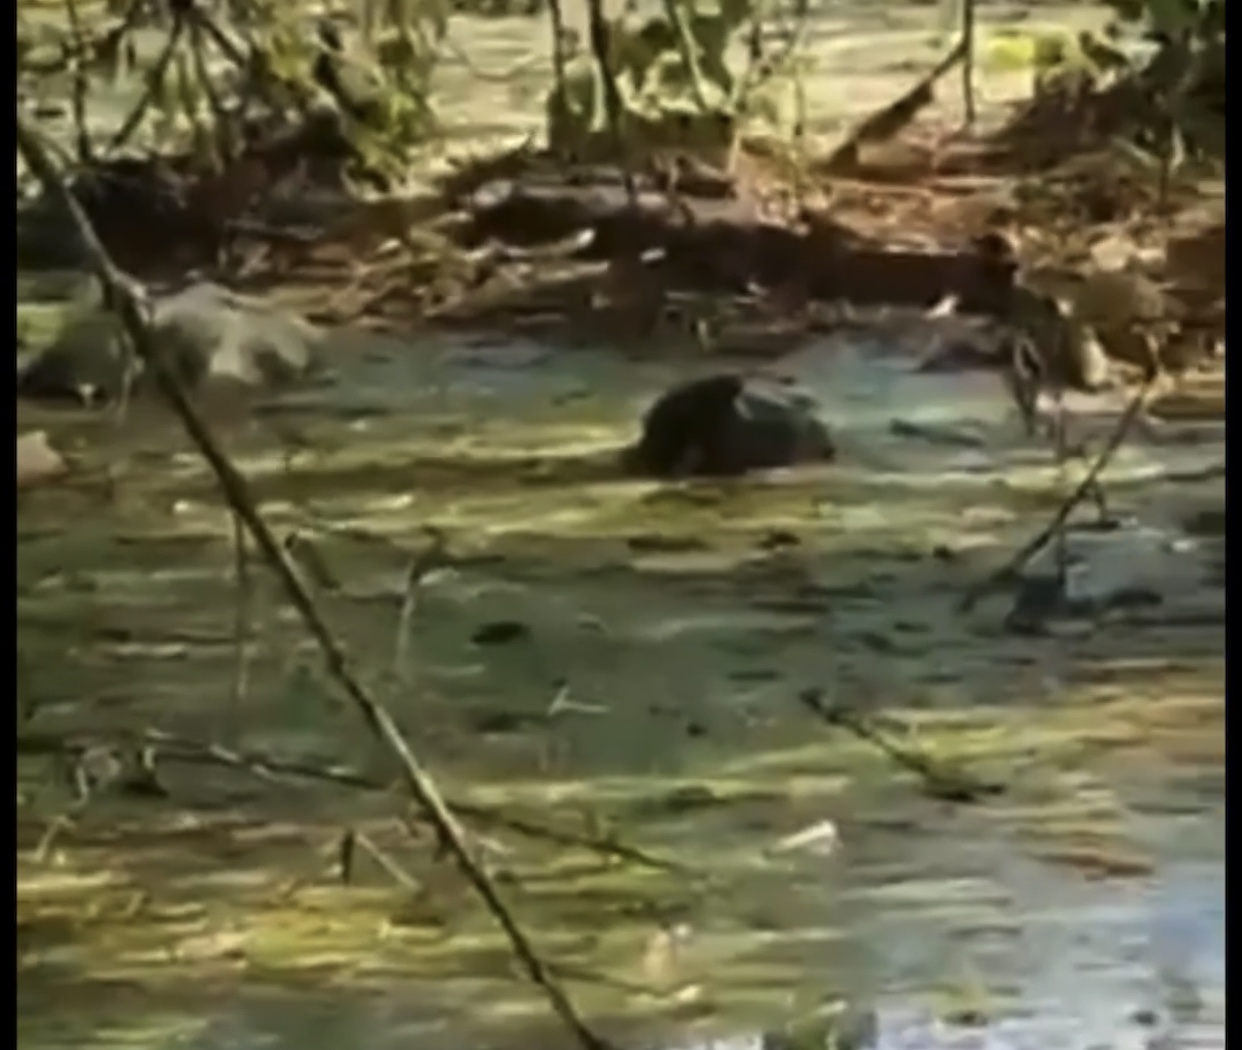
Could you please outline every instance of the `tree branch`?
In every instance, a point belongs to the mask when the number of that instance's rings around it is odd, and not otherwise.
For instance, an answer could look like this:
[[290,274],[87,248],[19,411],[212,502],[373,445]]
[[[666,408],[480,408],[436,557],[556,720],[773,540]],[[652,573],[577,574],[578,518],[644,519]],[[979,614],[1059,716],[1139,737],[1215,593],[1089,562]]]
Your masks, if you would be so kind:
[[588,1027],[516,921],[486,873],[473,858],[455,820],[385,707],[372,697],[353,672],[342,646],[331,632],[278,539],[260,515],[246,481],[218,445],[152,337],[147,319],[149,309],[144,290],[113,263],[40,137],[18,111],[17,118],[18,151],[47,194],[58,201],[73,222],[104,293],[105,306],[115,312],[137,354],[215,476],[226,501],[250,535],[258,551],[320,649],[329,673],[360,713],[370,730],[396,757],[407,790],[439,838],[442,851],[453,858],[465,878],[500,925],[529,980],[541,989],[553,1010],[585,1050],[612,1050]]
[[1100,477],[1124,441],[1143,409],[1157,377],[1154,367],[1150,369],[1118,420],[1110,436],[1079,484],[1065,499],[1049,521],[1039,532],[1020,548],[998,569],[971,587],[960,600],[959,611],[967,612],[974,608],[981,599],[999,587],[1015,579],[1025,566],[1052,540],[1062,531],[1076,507],[1098,490]]

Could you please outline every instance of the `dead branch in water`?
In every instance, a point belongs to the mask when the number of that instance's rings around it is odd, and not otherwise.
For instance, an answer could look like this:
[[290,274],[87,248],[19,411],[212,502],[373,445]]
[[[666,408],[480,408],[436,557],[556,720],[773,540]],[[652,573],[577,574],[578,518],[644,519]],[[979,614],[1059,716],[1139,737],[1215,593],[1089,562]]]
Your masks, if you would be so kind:
[[977,803],[988,797],[1004,793],[1006,785],[978,779],[943,763],[922,752],[899,745],[877,727],[843,705],[826,701],[821,690],[810,687],[799,694],[798,701],[829,726],[840,728],[879,750],[897,766],[917,775],[927,796],[945,801],[966,804]]
[[[152,763],[179,763],[235,770],[265,782],[298,781],[323,784],[340,790],[389,795],[391,782],[348,767],[287,758],[250,748],[244,750],[214,742],[208,742],[152,728],[139,732],[92,733],[67,735],[21,730],[16,737],[17,754],[59,756],[70,760],[70,766],[89,753],[114,754],[149,753]],[[608,859],[653,870],[693,877],[697,872],[682,863],[653,854],[619,840],[613,835],[538,822],[500,807],[483,803],[454,800],[447,803],[454,813],[480,826],[508,832],[536,841],[585,850]]]
[[1141,414],[1158,374],[1154,367],[1148,370],[1141,384],[1119,418],[1108,440],[1078,485],[1065,499],[1045,527],[999,568],[969,589],[959,603],[959,611],[968,612],[987,594],[1014,579],[1029,562],[1051,541],[1060,535],[1070,516],[1079,504],[1099,491],[1099,478],[1123,443],[1130,430]]
[[233,739],[240,733],[241,715],[247,694],[249,679],[249,638],[251,630],[251,615],[254,595],[247,548],[245,526],[236,513],[230,515],[232,536],[234,581],[233,670],[226,723],[223,728],[224,739]]
[[474,859],[455,818],[444,803],[435,784],[405,740],[389,712],[359,681],[341,644],[333,634],[282,545],[258,511],[247,482],[219,446],[150,332],[150,309],[144,289],[113,263],[43,141],[18,111],[17,140],[20,155],[50,198],[57,201],[71,220],[102,289],[104,305],[116,315],[140,360],[153,376],[156,385],[215,476],[227,504],[243,525],[322,653],[328,672],[359,712],[371,732],[395,757],[408,792],[437,836],[441,850],[455,861],[460,871],[500,926],[528,979],[540,988],[554,1012],[585,1050],[612,1050],[611,1046],[588,1027],[499,894],[492,880]]

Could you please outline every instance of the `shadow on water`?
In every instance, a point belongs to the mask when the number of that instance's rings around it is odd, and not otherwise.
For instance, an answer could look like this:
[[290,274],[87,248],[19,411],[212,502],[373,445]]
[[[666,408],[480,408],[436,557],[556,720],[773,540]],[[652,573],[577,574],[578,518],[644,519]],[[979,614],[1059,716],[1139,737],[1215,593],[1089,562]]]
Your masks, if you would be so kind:
[[[329,574],[316,582],[333,625],[454,798],[574,829],[597,826],[711,877],[627,867],[572,848],[481,827],[494,873],[585,1009],[634,1047],[795,1046],[797,1039],[723,1034],[776,1026],[838,995],[863,1008],[879,1048],[1213,1046],[1223,1039],[1223,557],[1218,539],[1186,533],[1190,511],[1223,503],[1219,479],[1171,483],[1166,475],[1220,459],[1220,443],[1135,443],[1118,458],[1114,514],[1137,521],[1107,541],[1110,587],[1144,586],[1156,599],[1020,634],[1001,627],[1011,592],[965,616],[955,610],[962,591],[1044,521],[1058,499],[1047,454],[1024,439],[993,377],[915,376],[905,359],[868,346],[807,347],[779,367],[819,396],[844,450],[840,465],[727,484],[660,486],[619,478],[609,464],[650,398],[690,365],[625,362],[605,352],[468,344],[429,348],[347,338],[322,384],[240,414],[221,429],[278,527],[309,537]],[[176,807],[102,798],[40,863],[19,861],[19,1042],[24,1046],[291,1046],[552,1047],[566,1044],[514,971],[495,929],[451,876],[392,827],[390,798],[313,783],[258,783],[234,770],[169,762],[160,772]],[[155,728],[204,739],[232,730],[251,746],[304,762],[349,763],[382,780],[392,772],[323,680],[315,655],[267,582],[252,597],[247,696],[229,708],[236,658],[229,530],[208,477],[169,421],[153,416],[117,429],[77,423],[85,463],[112,462],[116,497],[106,505],[89,486],[37,494],[18,513],[19,690],[43,732]],[[978,808],[937,803],[865,745],[813,722],[793,698],[816,684],[896,721],[929,752],[1005,781],[1007,794]],[[458,563],[426,580],[407,640],[396,639],[406,570],[428,523],[450,531]],[[414,887],[397,887],[373,864],[352,889],[335,884],[333,858],[342,827],[361,828],[408,869]],[[19,843],[33,848],[59,798],[33,759],[19,775]],[[775,852],[775,843],[828,819],[841,839],[831,854]],[[1087,434],[1105,432],[1117,404],[1076,404]]]

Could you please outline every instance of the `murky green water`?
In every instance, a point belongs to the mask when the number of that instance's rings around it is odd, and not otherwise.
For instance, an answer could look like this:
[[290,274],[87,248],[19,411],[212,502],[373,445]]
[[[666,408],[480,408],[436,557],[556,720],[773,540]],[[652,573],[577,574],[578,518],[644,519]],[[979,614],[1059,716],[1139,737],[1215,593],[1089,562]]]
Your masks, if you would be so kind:
[[[1223,1037],[1223,577],[1212,579],[1213,540],[1185,534],[1186,514],[1221,498],[1220,480],[1141,481],[1219,460],[1215,439],[1133,445],[1114,468],[1114,512],[1139,518],[1109,546],[1164,602],[1031,638],[999,629],[1010,595],[964,617],[954,610],[962,590],[1043,520],[1052,503],[1046,453],[1026,443],[991,377],[919,377],[883,346],[806,347],[778,366],[819,393],[844,449],[841,465],[723,486],[662,487],[613,478],[600,453],[631,434],[639,409],[661,386],[705,362],[633,363],[607,351],[346,340],[320,386],[218,423],[276,524],[309,535],[334,579],[321,596],[334,627],[452,795],[580,829],[585,812],[614,826],[622,840],[713,874],[709,891],[686,877],[621,868],[490,828],[512,900],[588,1010],[637,1046],[672,1046],[780,1024],[821,998],[840,995],[875,1011],[882,1048],[1216,1046]],[[389,802],[314,785],[258,785],[235,771],[167,764],[166,776],[183,819],[153,836],[141,805],[102,806],[48,867],[20,862],[22,913],[70,923],[64,941],[34,935],[21,975],[22,1045],[317,1046],[363,1037],[373,1046],[562,1046],[536,999],[514,977],[490,922],[391,827]],[[266,583],[255,595],[247,696],[230,716],[233,605],[228,532],[208,478],[170,422],[142,412],[117,433],[96,422],[83,433],[83,455],[115,464],[115,503],[84,490],[40,493],[19,512],[19,690],[41,705],[37,727],[151,726],[199,738],[239,732],[243,744],[298,759],[388,768],[328,688],[300,631]],[[926,747],[1011,785],[1005,798],[966,810],[931,801],[874,752],[813,722],[793,698],[813,684],[913,724]],[[344,822],[364,826],[434,888],[426,915],[375,869],[357,890],[332,889],[331,843]],[[447,528],[462,563],[426,582],[405,644],[396,640],[405,569],[427,523]],[[769,855],[774,842],[824,819],[836,823],[842,844],[831,854]],[[1080,403],[1080,430],[1104,432],[1108,405]],[[667,923],[687,929],[676,950],[656,951]],[[483,627],[518,624],[504,644],[487,644]],[[912,436],[895,418],[933,428]]]
[[[750,1047],[824,1001],[842,997],[876,1017],[873,1044],[886,1050],[1220,1047],[1224,1040],[1223,539],[1186,531],[1197,511],[1223,508],[1223,480],[1189,475],[1223,459],[1223,429],[1175,427],[1162,443],[1136,441],[1109,472],[1112,509],[1135,527],[1075,541],[1089,568],[1083,587],[1154,590],[1163,601],[1023,636],[1000,629],[1012,593],[959,615],[960,594],[1043,522],[1056,501],[1047,454],[1025,440],[990,376],[913,376],[908,357],[877,344],[803,348],[777,366],[820,396],[843,451],[839,466],[720,486],[663,487],[616,479],[605,459],[660,388],[711,361],[627,361],[611,351],[486,342],[428,346],[349,336],[332,354],[329,377],[317,388],[214,418],[279,531],[308,537],[328,571],[319,598],[356,662],[454,799],[578,834],[604,824],[621,840],[712,877],[644,870],[473,819],[507,895],[584,1010],[628,1047]],[[570,1044],[513,970],[497,931],[454,880],[396,829],[391,798],[201,765],[161,764],[172,804],[103,799],[38,863],[32,847],[65,801],[42,760],[23,759],[19,773],[19,1045],[37,1050],[65,1047],[551,1048]],[[39,708],[32,727],[46,732],[156,729],[389,776],[390,768],[331,690],[302,631],[258,568],[249,614],[245,696],[234,702],[236,603],[230,530],[209,477],[169,419],[138,407],[125,425],[28,412],[82,459],[82,483],[25,499],[18,513],[18,696]],[[832,8],[816,25],[816,126],[831,127],[883,101],[942,50],[933,7],[872,13]],[[930,751],[1009,785],[1004,797],[967,809],[932,801],[874,751],[813,721],[794,698],[812,684],[900,720]],[[454,129],[512,134],[539,122],[538,69],[496,84],[448,62],[443,75],[444,115]],[[531,25],[501,21],[457,27],[476,67],[497,73],[546,50]],[[364,862],[354,888],[339,887],[333,857],[344,825],[364,829],[425,887],[416,895]],[[429,523],[447,529],[459,563],[424,584],[407,634],[397,639],[405,573]],[[829,854],[772,851],[776,842],[825,820],[837,825],[841,844]],[[1119,406],[1102,398],[1074,403],[1078,431],[1098,440]],[[95,119],[112,127],[135,93],[125,83],[99,92]],[[991,71],[983,92],[994,100],[1025,90],[1026,74]]]

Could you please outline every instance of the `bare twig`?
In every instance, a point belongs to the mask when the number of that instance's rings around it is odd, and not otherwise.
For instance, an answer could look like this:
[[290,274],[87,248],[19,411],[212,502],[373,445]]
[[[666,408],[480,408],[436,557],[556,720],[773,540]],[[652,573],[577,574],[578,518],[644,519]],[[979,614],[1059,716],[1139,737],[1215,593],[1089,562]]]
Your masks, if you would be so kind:
[[[237,770],[269,783],[289,779],[323,783],[346,790],[383,794],[391,793],[392,783],[342,766],[327,766],[301,760],[285,759],[260,751],[235,749],[218,743],[204,742],[152,728],[139,734],[124,733],[102,738],[98,734],[70,736],[24,731],[17,737],[17,753],[74,756],[104,745],[115,751],[142,747],[154,749],[160,761],[213,766]],[[451,810],[463,818],[483,826],[566,847],[581,848],[607,858],[655,870],[690,875],[695,873],[684,865],[657,856],[604,835],[582,833],[535,822],[486,804],[449,800]]]
[[843,706],[827,703],[819,689],[808,689],[799,694],[798,700],[828,725],[839,727],[880,750],[898,766],[916,775],[920,780],[927,794],[946,801],[965,803],[979,802],[985,797],[1000,794],[1006,789],[1003,784],[978,779],[934,761],[927,755],[906,747],[900,747],[886,735]]
[[189,16],[201,30],[215,45],[218,50],[239,70],[251,69],[252,63],[246,51],[225,32],[220,27],[215,20],[196,4],[191,9]]
[[52,819],[33,851],[35,863],[45,863],[58,836],[75,825],[96,797],[118,782],[123,774],[123,767],[117,756],[117,749],[105,744],[92,743],[70,750],[60,750],[52,753],[60,763],[65,779],[73,797],[69,805]]
[[93,160],[93,150],[86,118],[86,99],[89,89],[88,59],[90,50],[80,16],[76,0],[65,0],[66,18],[72,34],[74,56],[73,63],[72,114],[76,137],[78,164],[89,165]]
[[588,4],[590,48],[599,70],[603,93],[606,118],[617,162],[620,167],[628,203],[633,211],[638,211],[637,187],[631,168],[625,137],[625,106],[610,58],[610,28],[604,14],[602,0],[587,0]]
[[[1064,497],[1067,485],[1068,425],[1063,386],[1057,383],[1054,392],[1052,431],[1054,460],[1056,468],[1056,484],[1058,494]],[[1065,522],[1053,533],[1055,574],[1058,593],[1065,594],[1068,585],[1069,563],[1069,553]]]
[[965,54],[965,40],[960,38],[956,45],[921,79],[893,102],[874,112],[858,124],[825,162],[825,169],[849,168],[857,163],[861,145],[886,142],[898,134],[913,121],[921,111],[935,101],[935,84],[963,59]]
[[567,30],[561,0],[549,0],[549,17],[552,36],[552,60],[554,80],[553,89],[561,100],[567,100]]
[[[360,849],[372,857],[392,880],[406,890],[415,894],[421,892],[423,888],[416,879],[407,872],[366,834],[355,829],[350,829],[342,840],[341,857],[341,876],[343,884],[349,884],[352,880],[352,862],[346,859],[351,856],[355,849]],[[345,843],[350,843],[347,849]]]
[[1158,374],[1155,369],[1149,369],[1143,381],[1124,410],[1108,440],[1076,488],[1067,496],[1046,526],[1007,560],[1005,564],[968,590],[959,603],[960,610],[964,612],[973,609],[984,596],[1015,578],[1027,563],[1045,547],[1063,528],[1076,507],[1099,491],[1099,478],[1123,443],[1135,422],[1140,416]]
[[697,54],[697,46],[686,18],[685,5],[678,0],[662,0],[665,16],[674,31],[680,57],[686,71],[695,100],[702,112],[706,113],[711,111],[712,107],[706,93],[704,78]]
[[141,125],[154,100],[156,92],[162,87],[170,65],[176,54],[185,29],[185,20],[177,15],[170,30],[163,50],[146,72],[146,83],[142,94],[108,144],[107,152],[114,153],[126,145]]
[[226,140],[227,123],[229,118],[225,105],[211,75],[208,60],[207,48],[209,39],[199,18],[190,21],[190,49],[194,73],[201,87],[216,126],[214,146],[220,163],[230,161],[232,157],[225,154],[222,147]]
[[[783,72],[789,72],[795,55],[803,51],[809,26],[809,0],[793,0],[792,25],[786,29],[779,50],[769,55],[764,55],[762,45],[766,12],[762,4],[757,5],[753,14],[748,43],[748,65],[742,76],[736,82],[730,104],[731,112],[742,112],[752,94],[773,78]],[[801,70],[794,68],[792,72],[800,107],[798,111],[795,132],[799,131],[805,122],[805,85]]]
[[234,659],[229,701],[229,717],[225,735],[226,739],[235,739],[241,723],[240,714],[247,693],[249,672],[249,653],[248,640],[252,599],[252,582],[250,577],[245,528],[240,516],[231,513],[234,562],[235,602],[234,609]]
[[130,34],[138,28],[148,0],[129,0],[121,19],[120,23],[106,33],[97,48],[96,54],[101,49],[118,49]]
[[258,550],[321,651],[329,673],[362,716],[369,729],[396,757],[406,788],[436,834],[444,852],[454,860],[462,874],[501,927],[528,979],[540,988],[554,1012],[585,1050],[606,1050],[610,1046],[587,1026],[500,896],[496,887],[473,857],[455,819],[388,712],[358,680],[341,645],[331,632],[282,546],[256,508],[248,483],[222,451],[152,337],[147,318],[148,308],[144,291],[112,262],[75,197],[39,137],[19,112],[17,116],[17,146],[26,164],[51,198],[57,199],[74,224],[103,289],[105,302],[116,314],[143,363],[215,476],[225,499],[244,524]]
[[[216,21],[197,4],[190,6],[187,18],[205,44],[209,40],[215,47],[233,66],[246,75],[246,89],[242,91],[239,99],[240,107],[234,118],[240,121],[244,117],[248,105],[256,96],[277,111],[281,108],[280,99],[274,88],[271,76],[264,63],[255,61],[254,56],[258,54],[257,45],[252,41],[244,47],[235,41],[218,25]],[[249,24],[245,21],[235,21],[234,26]]]
[[976,43],[976,19],[975,0],[960,0],[962,5],[961,16],[962,80],[965,125],[968,130],[973,127],[977,117],[974,74]]
[[398,620],[394,645],[393,668],[394,676],[400,681],[406,681],[409,640],[414,615],[417,608],[419,591],[425,577],[446,564],[447,540],[440,530],[427,528],[431,541],[427,548],[412,559],[405,576],[403,598]]

